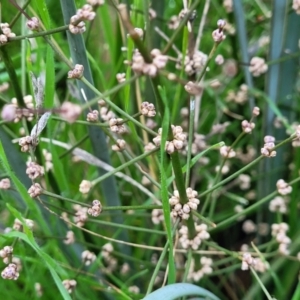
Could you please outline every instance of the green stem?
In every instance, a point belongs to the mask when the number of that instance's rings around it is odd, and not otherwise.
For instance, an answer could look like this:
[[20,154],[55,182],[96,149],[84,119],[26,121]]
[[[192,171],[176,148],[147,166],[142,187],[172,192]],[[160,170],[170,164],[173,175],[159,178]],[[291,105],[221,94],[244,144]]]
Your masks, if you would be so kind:
[[142,159],[155,152],[159,150],[158,148],[156,149],[154,149],[139,156],[138,156],[131,160],[123,164],[111,171],[106,173],[98,178],[92,181],[92,184],[95,185],[118,172]]

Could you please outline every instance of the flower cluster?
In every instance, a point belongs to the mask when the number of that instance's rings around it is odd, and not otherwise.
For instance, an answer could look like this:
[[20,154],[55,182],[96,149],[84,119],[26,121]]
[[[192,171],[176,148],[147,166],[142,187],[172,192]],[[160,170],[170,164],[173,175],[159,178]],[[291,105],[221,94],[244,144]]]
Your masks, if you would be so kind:
[[30,179],[34,180],[35,179],[39,177],[44,175],[44,167],[32,161],[30,161],[26,163],[27,167],[26,169],[26,173]]
[[62,283],[64,287],[65,287],[69,294],[71,294],[75,289],[77,284],[76,280],[72,279],[67,279],[62,282]]
[[5,104],[1,112],[1,116],[3,120],[9,122],[13,121],[16,123],[20,121],[22,117],[26,117],[28,121],[32,121],[34,117],[33,110],[34,109],[33,98],[31,95],[27,95],[23,97],[23,98],[26,108],[22,108],[24,109],[18,107],[17,99],[12,97],[11,104]]
[[119,134],[123,134],[127,132],[125,125],[123,123],[123,119],[121,118],[112,118],[109,120],[109,124],[111,131]]
[[75,204],[74,206],[73,204],[73,209],[75,210],[75,214],[73,218],[74,223],[79,227],[83,227],[88,218],[87,211],[88,209],[79,205]]
[[152,59],[152,63],[146,63],[143,57],[139,51],[135,49],[132,60],[132,66],[131,64],[132,69],[135,73],[140,74],[148,75],[151,77],[155,77],[157,74],[158,70],[162,69],[165,67],[168,60],[168,57],[162,54],[161,53],[159,49],[153,49],[151,52]]
[[85,266],[88,266],[93,263],[96,259],[96,255],[94,253],[87,250],[86,250],[82,252],[81,257],[82,260]]
[[43,149],[42,152],[43,155],[45,160],[45,166],[46,172],[47,172],[52,169],[53,169],[52,156],[52,154],[45,149]]
[[292,187],[286,182],[282,179],[279,179],[276,184],[277,190],[279,194],[283,195],[287,195],[291,193],[292,191]]
[[75,34],[79,34],[85,32],[86,29],[84,21],[86,20],[89,21],[93,20],[95,18],[96,14],[97,13],[93,12],[93,8],[91,5],[87,4],[80,9],[78,9],[76,15],[72,16],[70,20],[69,29],[71,33]]
[[163,210],[161,209],[153,209],[151,215],[151,219],[154,225],[155,223],[156,225],[162,223],[164,221],[164,217]]
[[[168,154],[172,154],[175,150],[181,150],[183,147],[186,140],[186,136],[183,132],[183,130],[181,126],[177,126],[171,125],[173,136],[174,139],[171,141],[167,141],[165,147],[165,149]],[[155,146],[159,147],[161,142],[162,127],[158,131],[158,136],[157,136],[154,138],[153,139]]]
[[8,23],[0,23],[0,27],[3,34],[0,34],[0,45],[2,44],[6,44],[8,42],[8,38],[14,37],[16,36],[15,33],[11,32],[11,28],[10,30],[9,25]]
[[82,181],[79,186],[79,191],[83,194],[88,194],[90,190],[92,187],[92,182],[91,182],[87,180],[82,180]]
[[236,156],[236,152],[229,146],[225,146],[225,145],[221,147],[220,148],[220,153],[222,157],[228,158],[232,158]]
[[116,74],[116,78],[119,84],[120,83],[121,83],[125,81],[126,79],[126,74],[124,73],[118,73]]
[[[17,231],[21,231],[23,230],[23,226],[22,222],[18,219],[16,219],[14,220],[13,229]],[[34,221],[30,219],[24,219],[26,226],[31,230],[33,229],[34,225]]]
[[226,22],[224,20],[220,19],[217,23],[218,29],[214,30],[212,33],[213,41],[214,39],[215,43],[221,43],[226,37],[226,35],[225,35],[223,30],[226,24]]
[[188,237],[188,227],[183,225],[181,227],[179,231],[179,241],[181,245],[184,249],[192,248],[193,250],[197,250],[201,244],[202,240],[207,240],[210,236],[208,232],[207,233],[207,228],[208,228],[206,224],[202,224],[198,225],[195,224],[195,228],[197,233],[195,237],[191,240]]
[[210,274],[213,272],[212,265],[213,262],[211,258],[206,257],[202,256],[204,257],[201,257],[200,262],[202,267],[198,271],[194,271],[194,267],[195,263],[193,259],[192,261],[188,276],[188,279],[191,279],[196,282],[200,280],[206,274]]
[[197,83],[190,81],[184,86],[184,87],[187,92],[191,95],[200,95],[202,91],[202,89]]
[[3,178],[0,182],[0,189],[6,190],[10,188],[11,186],[10,179],[8,178]]
[[227,98],[226,96],[226,101],[230,102],[231,101],[232,101],[238,104],[243,104],[247,101],[248,97],[248,87],[246,84],[242,84],[239,89],[235,94],[235,92],[230,90],[228,93]]
[[87,115],[87,121],[90,122],[97,122],[99,119],[99,114],[98,110],[94,110],[90,112]]
[[148,117],[153,117],[157,114],[156,113],[155,107],[153,103],[146,102],[142,102],[141,107],[141,114]]
[[199,50],[195,51],[191,57],[187,53],[184,57],[181,53],[177,59],[176,68],[181,70],[183,67],[185,72],[188,76],[190,76],[202,70],[206,63],[208,58],[208,56],[204,53]]
[[243,120],[241,123],[242,128],[243,132],[248,133],[252,133],[252,131],[255,127],[255,123],[247,121],[248,120]]
[[105,121],[109,121],[110,119],[115,118],[115,114],[106,107],[104,106],[103,105],[100,109],[100,115],[102,120]]
[[275,198],[270,201],[269,206],[269,210],[272,212],[278,212],[283,214],[287,213],[287,207],[286,202],[284,198],[280,196],[276,196]]
[[223,5],[227,13],[229,13],[233,11],[233,0],[223,0]]
[[105,1],[103,0],[87,0],[87,3],[93,6],[99,6],[104,5]]
[[63,244],[69,245],[74,243],[75,241],[75,236],[74,232],[69,230],[68,232],[67,230],[66,236],[63,241],[65,243]]
[[272,227],[272,231],[271,233],[273,237],[275,237],[276,240],[279,244],[279,253],[281,253],[283,255],[288,255],[289,253],[288,247],[291,242],[291,240],[286,234],[287,230],[288,232],[289,226],[285,223],[281,223],[279,224],[272,224],[271,229]]
[[124,150],[126,145],[126,144],[125,140],[121,139],[117,139],[116,142],[116,144],[112,145],[112,150],[115,151],[119,152]]
[[88,208],[87,213],[92,216],[95,217],[99,216],[102,211],[102,206],[100,201],[98,200],[93,200],[92,205],[92,207]]
[[180,198],[179,191],[174,189],[173,196],[169,199],[169,203],[172,207],[171,216],[174,218],[179,217],[186,220],[189,219],[190,214],[191,210],[197,210],[197,206],[200,204],[200,200],[198,199],[198,195],[197,191],[196,191],[191,188],[187,188],[186,190],[186,194],[188,199],[187,203],[182,205],[180,202]]
[[251,254],[248,252],[244,252],[243,255],[242,261],[242,265],[241,269],[244,271],[249,270],[250,266],[251,267],[256,271],[263,273],[269,268],[269,265],[265,262],[263,261],[259,258],[253,258]]
[[255,78],[256,77],[257,77],[264,73],[266,73],[268,69],[268,65],[266,64],[264,59],[262,58],[257,57],[253,57],[250,62],[250,65],[249,70]]
[[60,117],[64,119],[69,123],[74,123],[80,115],[81,113],[81,106],[68,101],[64,101],[60,108]]
[[68,72],[68,78],[71,79],[80,79],[83,75],[84,69],[83,65],[79,64],[75,64],[74,68]]
[[102,248],[101,255],[107,266],[106,265],[105,271],[106,273],[110,273],[114,271],[116,269],[117,265],[117,261],[112,255],[112,253],[114,249],[111,243],[108,243],[102,246]]
[[17,280],[19,276],[19,271],[18,273],[17,265],[13,263],[11,263],[2,271],[1,275],[3,279],[13,280]]
[[42,188],[40,184],[38,183],[34,183],[28,190],[28,192],[30,196],[30,197],[34,198],[42,194]]
[[276,151],[272,149],[275,147],[275,138],[272,136],[266,136],[265,135],[264,140],[265,143],[263,148],[261,148],[261,153],[263,156],[270,157],[275,157],[276,155]]
[[29,29],[33,31],[38,31],[40,27],[40,20],[36,17],[32,17],[32,18],[28,20],[26,24]]
[[4,263],[7,264],[9,263],[12,257],[13,249],[13,247],[9,246],[5,246],[4,248],[0,250],[0,256],[3,260]]

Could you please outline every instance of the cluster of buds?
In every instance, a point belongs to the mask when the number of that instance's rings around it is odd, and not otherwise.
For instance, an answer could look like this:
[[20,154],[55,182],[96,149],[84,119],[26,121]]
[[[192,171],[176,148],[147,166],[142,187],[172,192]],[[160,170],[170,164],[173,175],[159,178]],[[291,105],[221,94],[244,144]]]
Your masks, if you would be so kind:
[[83,75],[84,69],[83,65],[79,64],[75,64],[74,68],[68,72],[68,78],[71,79],[80,79]]
[[0,182],[0,189],[6,190],[10,188],[11,186],[10,179],[8,178],[3,178]]
[[81,257],[82,261],[86,267],[87,266],[88,266],[93,263],[96,259],[96,255],[94,253],[87,250],[86,250],[82,252]]
[[44,175],[44,167],[32,161],[30,161],[26,163],[27,167],[26,169],[26,173],[30,179],[34,180],[39,177]]
[[97,13],[93,12],[93,8],[91,5],[87,4],[86,4],[80,9],[78,9],[76,15],[72,16],[70,20],[69,28],[70,32],[74,34],[78,34],[82,33],[86,31],[85,23],[82,21],[90,21],[94,19]]
[[92,182],[87,180],[82,180],[82,181],[79,186],[79,191],[83,194],[88,194],[90,190],[92,187]]
[[104,106],[103,105],[100,109],[100,115],[102,120],[105,121],[109,121],[110,119],[115,118],[115,114],[106,107]]
[[185,72],[188,76],[190,76],[202,70],[206,63],[208,58],[208,56],[202,52],[197,50],[190,56],[186,54],[183,59],[183,54],[180,54],[177,60],[176,67],[176,68],[181,70],[183,67]]
[[273,237],[275,237],[276,240],[279,244],[279,253],[281,253],[283,255],[288,255],[289,253],[288,247],[291,242],[291,240],[286,234],[287,230],[288,232],[289,226],[285,223],[281,223],[279,224],[272,224],[271,229],[272,227],[272,231],[271,233]]
[[226,35],[225,35],[223,30],[226,24],[226,22],[224,20],[220,19],[217,23],[218,29],[214,30],[212,33],[213,40],[217,43],[221,43],[226,37]]
[[[16,218],[14,221],[13,227],[12,228],[17,231],[21,231],[23,230],[23,226],[22,222],[18,219]],[[34,225],[34,221],[30,219],[24,219],[26,226],[31,230],[33,230]]]
[[269,265],[267,261],[263,261],[260,257],[252,258],[251,254],[247,251],[249,251],[249,247],[247,244],[243,244],[241,247],[241,251],[244,254],[242,260],[242,270],[248,270],[250,266],[256,271],[262,273],[266,272],[269,268]]
[[161,209],[153,209],[151,213],[151,219],[154,225],[155,224],[157,225],[163,222],[164,221],[164,217],[163,210]]
[[112,253],[114,249],[111,243],[108,243],[102,246],[101,256],[103,257],[103,258],[107,266],[105,270],[107,273],[111,273],[112,272],[116,269],[117,265],[117,261],[112,255]]
[[125,140],[121,139],[117,139],[116,142],[116,144],[112,145],[112,150],[115,151],[119,152],[124,150],[126,145],[126,144]]
[[231,101],[232,101],[238,104],[244,104],[248,99],[248,87],[246,84],[242,84],[239,89],[235,94],[235,92],[230,90],[228,93],[227,98],[226,96],[226,101],[230,102]]
[[193,259],[192,264],[192,265],[190,268],[189,274],[188,275],[188,279],[191,279],[196,282],[198,281],[207,274],[211,274],[213,272],[212,265],[213,262],[211,258],[206,257],[202,256],[204,257],[201,257],[200,262],[202,267],[198,271],[194,271],[194,266],[195,264]]
[[28,20],[26,24],[29,29],[33,31],[38,31],[40,27],[40,22],[38,18],[36,17],[32,17],[32,18]]
[[241,123],[242,129],[244,133],[252,133],[252,131],[255,127],[255,123],[247,121],[248,120],[243,120]]
[[277,190],[279,194],[283,195],[287,195],[291,193],[292,191],[292,187],[286,182],[282,179],[279,179],[276,184]]
[[112,118],[109,120],[109,124],[111,131],[119,134],[123,134],[127,132],[125,125],[123,123],[123,119],[121,118]]
[[255,78],[256,77],[257,77],[264,73],[266,73],[268,69],[268,65],[266,64],[264,59],[262,58],[257,57],[253,57],[250,62],[249,70]]
[[118,73],[116,74],[116,78],[119,84],[120,83],[121,83],[125,81],[126,79],[126,74],[124,73]]
[[180,21],[179,16],[175,15],[173,15],[168,22],[168,28],[172,30],[176,30],[180,23]]
[[186,194],[188,199],[187,203],[182,205],[180,202],[180,198],[179,191],[174,189],[173,196],[169,199],[169,203],[172,207],[171,216],[174,218],[179,217],[186,220],[189,219],[190,214],[191,210],[197,210],[198,205],[200,204],[200,200],[198,199],[198,195],[197,191],[196,191],[191,188],[187,188],[186,190]]
[[104,5],[105,1],[103,0],[87,0],[87,3],[93,6],[99,6]]
[[283,214],[287,213],[287,207],[286,202],[284,198],[280,196],[276,196],[275,198],[270,201],[269,206],[269,210],[272,212],[278,212]]
[[69,123],[73,123],[77,120],[80,115],[82,110],[81,109],[80,105],[78,105],[68,101],[64,101],[60,108],[60,117],[64,119]]
[[99,119],[99,114],[98,110],[94,110],[90,112],[87,115],[87,121],[90,122],[97,122]]
[[9,25],[8,23],[0,23],[0,27],[3,34],[0,34],[0,45],[2,44],[6,44],[8,42],[8,38],[14,37],[16,36],[15,33],[11,32],[11,28],[10,30]]
[[225,145],[221,147],[220,148],[220,153],[222,157],[227,158],[232,158],[236,156],[236,152],[229,146],[225,146]]
[[260,108],[255,106],[252,111],[252,116],[255,117],[259,116],[260,112]]
[[47,172],[52,169],[53,169],[52,156],[52,154],[45,149],[43,149],[42,152],[43,155],[45,160],[45,166],[46,172]]
[[34,198],[37,197],[42,194],[42,188],[40,184],[38,183],[34,183],[28,190],[28,192],[30,196],[30,197]]
[[141,114],[148,117],[153,117],[157,114],[156,113],[155,107],[153,103],[146,102],[142,102],[141,107]]
[[13,247],[9,246],[5,246],[4,248],[0,250],[0,256],[3,260],[4,263],[7,264],[11,261],[13,251]]
[[155,77],[160,69],[162,69],[165,67],[168,60],[168,57],[162,54],[161,53],[159,49],[153,49],[151,52],[152,62],[150,63],[146,63],[143,57],[139,51],[135,49],[132,60],[132,66],[131,64],[132,69],[135,73],[140,74],[148,75],[151,77]]
[[233,10],[233,0],[223,0],[223,5],[227,13],[231,13]]
[[272,149],[275,147],[275,138],[272,136],[266,136],[265,135],[264,140],[265,143],[263,148],[261,148],[261,153],[263,156],[270,157],[275,157],[276,155],[276,151]]
[[17,280],[19,276],[19,271],[18,273],[17,265],[13,263],[11,263],[2,271],[1,275],[3,279],[13,280]]
[[197,96],[195,95],[200,95],[202,91],[202,89],[197,83],[190,81],[184,86],[184,87],[187,92],[191,95]]
[[4,121],[10,122],[14,121],[16,123],[20,121],[22,117],[26,117],[28,121],[32,121],[34,117],[33,110],[34,109],[33,98],[31,95],[27,95],[23,97],[23,98],[26,108],[22,108],[24,109],[18,107],[17,99],[12,97],[11,104],[5,104],[1,112],[1,116]]
[[92,216],[95,217],[99,216],[102,211],[102,205],[100,201],[98,200],[93,200],[92,205],[89,209],[88,207],[87,213]]
[[201,244],[202,240],[207,240],[210,236],[208,232],[207,231],[207,226],[206,224],[202,224],[198,225],[195,224],[195,228],[197,233],[195,237],[191,240],[188,237],[188,227],[183,225],[181,227],[179,231],[179,241],[183,249],[187,249],[190,248],[194,250],[197,250]]
[[68,292],[70,295],[75,289],[77,284],[76,280],[72,279],[67,279],[63,281],[62,282],[62,283],[65,288]]
[[247,270],[249,270],[250,267],[254,267],[256,264],[256,259],[252,257],[252,255],[248,252],[244,252],[246,253],[243,253],[241,269],[244,271]]
[[63,241],[65,243],[63,244],[69,245],[74,243],[75,241],[75,235],[73,231],[69,230],[68,232],[67,230],[66,236]]
[[[165,147],[165,149],[168,154],[172,154],[175,150],[181,150],[183,147],[186,140],[186,136],[183,132],[183,130],[181,126],[177,126],[171,125],[173,136],[174,139],[171,141],[167,141]],[[161,143],[161,139],[162,129],[161,127],[158,131],[158,137],[157,135],[154,139],[153,137],[153,141],[156,147],[159,147]]]
[[73,204],[73,209],[75,210],[75,214],[73,218],[74,223],[79,227],[83,227],[88,218],[87,211],[88,209],[79,205],[75,204],[74,206]]

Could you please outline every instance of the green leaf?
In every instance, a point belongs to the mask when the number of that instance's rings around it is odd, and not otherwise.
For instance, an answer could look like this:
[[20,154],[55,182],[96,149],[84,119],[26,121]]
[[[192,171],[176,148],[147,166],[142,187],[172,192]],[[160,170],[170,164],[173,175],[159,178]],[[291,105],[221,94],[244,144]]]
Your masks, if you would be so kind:
[[221,300],[213,294],[207,290],[198,286],[192,284],[186,283],[176,283],[174,284],[168,285],[164,287],[159,289],[143,298],[143,300],[158,300],[156,299],[171,300],[176,299],[180,297],[182,297],[194,295],[205,297],[206,300]]
[[72,300],[69,294],[63,285],[61,279],[57,273],[57,270],[61,274],[66,277],[67,275],[65,271],[47,254],[39,247],[35,240],[31,230],[28,227],[24,221],[22,215],[15,209],[11,205],[7,204],[7,207],[12,214],[22,222],[25,233],[20,232],[16,231],[12,231],[4,235],[5,237],[16,238],[22,239],[25,242],[30,246],[31,246],[33,250],[37,252],[38,255],[42,258],[50,272],[62,296],[66,300]]
[[165,90],[159,87],[159,91],[165,107],[165,112],[164,112],[162,128],[161,145],[160,153],[161,159],[161,167],[160,171],[161,175],[161,194],[164,216],[165,222],[169,244],[170,249],[169,250],[169,270],[168,283],[174,283],[176,274],[175,268],[175,264],[173,254],[173,244],[172,227],[170,215],[170,209],[168,192],[167,177],[166,171],[168,168],[167,161],[167,157],[165,149],[165,145],[167,140],[170,121],[170,111],[168,106],[168,102],[166,96]]

